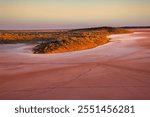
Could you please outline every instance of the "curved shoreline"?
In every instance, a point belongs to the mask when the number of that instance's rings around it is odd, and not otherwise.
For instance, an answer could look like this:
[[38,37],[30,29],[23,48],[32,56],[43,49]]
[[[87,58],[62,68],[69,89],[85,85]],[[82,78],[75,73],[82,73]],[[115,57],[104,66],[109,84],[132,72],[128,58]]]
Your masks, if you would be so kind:
[[[150,81],[149,77],[150,69],[149,67],[150,63],[150,52],[148,47],[144,48],[142,46],[147,46],[149,39],[150,29],[149,32],[136,33],[130,34],[116,35],[109,36],[112,38],[110,43],[105,44],[91,49],[79,51],[61,53],[51,54],[33,54],[29,53],[15,52],[15,49],[22,47],[19,45],[12,48],[12,44],[9,48],[0,46],[0,56],[1,60],[0,65],[0,99],[132,99],[150,99]],[[141,41],[144,43],[141,46]]]

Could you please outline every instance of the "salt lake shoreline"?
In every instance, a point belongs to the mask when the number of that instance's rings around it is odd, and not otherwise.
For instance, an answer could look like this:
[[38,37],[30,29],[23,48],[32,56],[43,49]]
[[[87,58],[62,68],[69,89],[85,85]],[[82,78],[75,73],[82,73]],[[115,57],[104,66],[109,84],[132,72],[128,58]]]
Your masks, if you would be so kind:
[[69,52],[52,54],[32,54],[31,49],[34,45],[29,45],[19,44],[15,45],[11,44],[5,45],[0,45],[0,56],[1,60],[0,65],[0,99],[150,99],[150,66],[150,39],[149,41],[150,33],[150,29],[141,30],[131,29],[136,32],[129,34],[123,34],[108,36],[111,38],[111,42],[91,49],[86,50]]

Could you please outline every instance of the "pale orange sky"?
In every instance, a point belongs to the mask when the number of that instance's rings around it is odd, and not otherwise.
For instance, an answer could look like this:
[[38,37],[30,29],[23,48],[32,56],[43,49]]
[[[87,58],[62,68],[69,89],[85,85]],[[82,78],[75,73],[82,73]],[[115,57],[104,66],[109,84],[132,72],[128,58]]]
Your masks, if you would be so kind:
[[104,25],[111,26],[119,26],[136,25],[140,26],[141,25],[150,25],[150,20],[149,22],[150,16],[149,14],[150,10],[150,4],[149,0],[125,0],[127,1],[119,0],[86,0],[86,2],[83,0],[70,1],[68,0],[42,0],[44,1],[36,0],[0,0],[0,25],[1,25],[0,29],[20,29],[41,28],[72,28],[83,27],[104,26]]

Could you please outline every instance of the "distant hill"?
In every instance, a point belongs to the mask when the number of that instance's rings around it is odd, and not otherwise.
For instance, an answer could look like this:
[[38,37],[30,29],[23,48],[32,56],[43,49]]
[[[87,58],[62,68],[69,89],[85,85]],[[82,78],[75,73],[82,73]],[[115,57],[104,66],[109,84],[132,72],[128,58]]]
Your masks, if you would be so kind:
[[122,28],[128,29],[135,28],[150,28],[150,26],[125,26],[123,27],[119,27]]
[[113,29],[113,27],[90,27],[92,28],[87,28],[75,29],[69,30],[72,31],[94,31],[104,29]]

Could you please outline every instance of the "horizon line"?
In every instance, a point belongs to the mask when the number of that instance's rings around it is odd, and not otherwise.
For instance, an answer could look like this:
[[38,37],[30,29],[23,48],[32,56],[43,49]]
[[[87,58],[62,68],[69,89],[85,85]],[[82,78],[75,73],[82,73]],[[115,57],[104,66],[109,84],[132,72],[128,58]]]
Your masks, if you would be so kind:
[[34,31],[38,30],[36,31],[41,30],[65,30],[78,29],[90,28],[94,28],[105,27],[110,27],[123,28],[150,28],[150,26],[140,26],[136,25],[138,26],[100,26],[86,27],[72,28],[37,28],[23,29],[0,29],[0,31],[12,31],[10,30],[16,31],[20,31],[18,30],[23,31],[25,31],[28,30],[26,31],[31,30],[36,30]]

